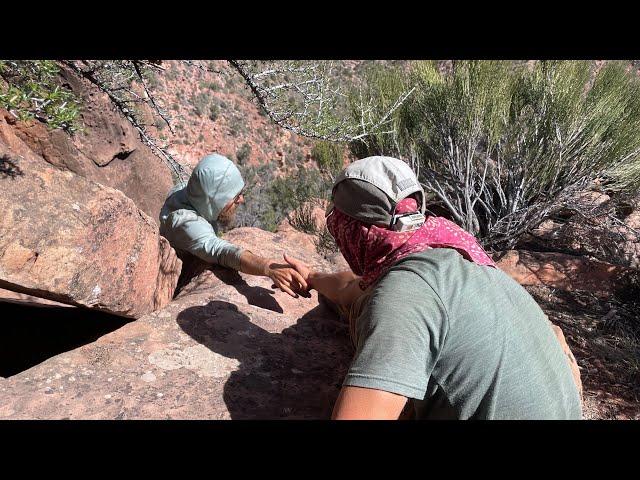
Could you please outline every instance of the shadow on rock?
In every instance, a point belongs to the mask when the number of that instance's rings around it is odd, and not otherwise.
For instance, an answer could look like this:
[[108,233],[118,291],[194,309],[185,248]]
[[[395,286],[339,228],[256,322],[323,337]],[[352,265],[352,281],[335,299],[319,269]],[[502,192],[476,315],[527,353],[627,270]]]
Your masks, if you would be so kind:
[[179,314],[177,321],[181,328],[194,339],[216,353],[240,362],[239,368],[230,375],[224,387],[224,400],[232,419],[316,419],[329,418],[351,358],[352,353],[348,338],[347,326],[338,321],[332,313],[323,306],[317,306],[280,333],[271,333],[253,323],[249,316],[239,311],[236,305],[222,301],[212,301],[205,306],[190,307]]
[[242,295],[246,298],[248,304],[279,313],[284,312],[281,306],[273,295],[276,291],[257,286],[253,287],[248,284],[237,271],[220,268],[212,268],[211,271],[216,277],[228,285],[233,286]]
[[23,175],[23,172],[19,166],[9,156],[5,155],[0,155],[0,178],[14,178],[19,175]]
[[18,302],[0,301],[0,309],[2,320],[0,324],[0,377],[9,377],[28,369],[54,356],[95,341],[100,337],[123,326],[131,320],[104,313],[81,308],[38,305]]
[[176,251],[183,263],[181,273],[177,285],[174,297],[186,289],[193,291],[210,288],[208,281],[206,276],[202,275],[206,270],[210,271],[213,275],[226,284],[234,287],[240,294],[244,296],[249,304],[279,313],[283,313],[283,309],[276,299],[271,295],[276,293],[272,290],[257,286],[253,287],[248,284],[237,271],[209,264],[188,253],[181,251]]

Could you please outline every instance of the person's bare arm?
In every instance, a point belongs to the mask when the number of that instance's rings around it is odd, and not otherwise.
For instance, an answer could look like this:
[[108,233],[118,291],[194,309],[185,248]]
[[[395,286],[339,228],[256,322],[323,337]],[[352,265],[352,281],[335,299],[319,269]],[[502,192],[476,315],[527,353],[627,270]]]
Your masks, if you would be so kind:
[[244,250],[240,257],[240,271],[245,274],[269,277],[273,282],[275,286],[294,298],[298,298],[298,294],[293,291],[302,292],[307,291],[308,287],[307,283],[301,274],[289,265],[285,263],[278,263],[272,259],[267,259],[254,254],[248,250]]
[[343,307],[348,309],[351,305],[363,292],[359,285],[361,277],[356,276],[352,271],[346,271],[328,274],[311,271],[307,280],[310,287],[315,289],[333,302]]
[[341,390],[333,410],[332,420],[398,420],[407,401],[407,397],[385,391],[367,388],[348,386],[344,386]]
[[287,263],[298,271],[307,281],[308,287],[316,290],[333,302],[346,308],[348,308],[363,292],[359,285],[360,277],[355,274],[351,270],[334,273],[323,273],[310,270],[306,264],[285,254],[284,258]]

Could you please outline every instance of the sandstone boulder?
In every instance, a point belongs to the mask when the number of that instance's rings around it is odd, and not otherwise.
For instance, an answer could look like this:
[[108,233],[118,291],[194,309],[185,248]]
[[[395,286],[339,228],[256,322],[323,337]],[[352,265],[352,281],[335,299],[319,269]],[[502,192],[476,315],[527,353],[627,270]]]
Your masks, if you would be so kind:
[[[311,292],[311,298],[294,299],[272,287],[268,279],[240,274],[216,267],[197,270],[191,281],[169,305],[75,349],[62,352],[28,369],[0,381],[0,418],[11,419],[41,418],[47,419],[328,419],[353,353],[346,325]],[[241,228],[225,233],[225,239],[272,258],[281,258],[284,251],[320,270],[330,271],[336,268],[316,253],[310,237],[294,242],[290,231],[272,233],[253,228]],[[554,328],[579,385],[580,377],[561,330]]]
[[[79,121],[83,128],[72,136],[61,130],[52,130],[38,121],[17,122],[7,111],[0,109],[0,122],[9,122],[12,133],[48,163],[58,168],[71,171],[86,178],[122,191],[156,222],[167,193],[173,186],[171,170],[140,140],[138,133],[130,123],[114,109],[107,96],[87,81],[64,68],[61,73],[63,79],[80,100],[81,106]],[[9,138],[0,138],[10,150],[16,146]]]
[[622,288],[626,288],[631,280],[638,272],[634,269],[625,267],[583,257],[559,253],[518,250],[511,250],[503,253],[497,262],[498,266],[522,285],[528,286],[537,285],[543,285],[568,291],[583,291],[590,292],[601,298],[605,298],[617,293]]
[[49,305],[61,307],[73,308],[72,306],[46,299],[12,291],[0,288],[0,301],[20,304],[37,305]]
[[561,328],[557,325],[551,324],[553,330],[560,344],[570,366],[574,382],[578,390],[581,400],[583,399],[583,389],[581,377],[579,367],[575,357],[572,352],[566,340],[563,332]]
[[4,144],[0,142],[0,161],[13,173],[0,175],[0,288],[68,304],[94,308],[127,317],[138,317],[164,306],[171,300],[180,270],[180,262],[166,240],[159,236],[158,228],[153,220],[137,208],[133,201],[119,191],[88,180],[69,171],[62,171],[49,165],[22,144],[18,148],[24,155],[18,156]]

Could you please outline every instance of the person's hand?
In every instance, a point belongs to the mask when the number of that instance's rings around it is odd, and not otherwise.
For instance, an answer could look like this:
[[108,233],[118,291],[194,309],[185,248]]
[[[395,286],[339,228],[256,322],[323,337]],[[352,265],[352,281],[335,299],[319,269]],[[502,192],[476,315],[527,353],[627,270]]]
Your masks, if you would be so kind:
[[288,264],[278,263],[274,260],[270,260],[266,263],[265,270],[265,276],[268,276],[273,282],[275,287],[280,289],[294,298],[298,298],[299,294],[308,297],[309,295],[307,292],[308,286],[304,277],[297,271]]
[[299,260],[290,257],[285,253],[283,256],[288,265],[295,269],[304,279],[307,285],[307,289],[313,288],[310,284],[310,279],[311,269],[303,262]]

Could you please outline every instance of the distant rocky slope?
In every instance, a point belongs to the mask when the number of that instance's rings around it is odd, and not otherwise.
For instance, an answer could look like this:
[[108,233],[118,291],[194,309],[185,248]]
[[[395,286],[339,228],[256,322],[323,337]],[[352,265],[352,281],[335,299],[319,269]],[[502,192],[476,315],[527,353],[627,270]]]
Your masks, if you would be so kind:
[[208,62],[219,74],[207,72],[179,61],[164,61],[162,66],[166,71],[153,77],[153,92],[171,116],[175,134],[171,133],[168,127],[156,119],[154,134],[159,138],[172,142],[171,152],[188,168],[193,168],[202,156],[215,151],[241,163],[256,165],[272,162],[283,168],[287,162],[305,163],[309,161],[312,141],[276,126],[260,111],[240,76],[223,61]]

